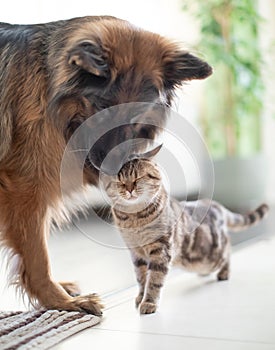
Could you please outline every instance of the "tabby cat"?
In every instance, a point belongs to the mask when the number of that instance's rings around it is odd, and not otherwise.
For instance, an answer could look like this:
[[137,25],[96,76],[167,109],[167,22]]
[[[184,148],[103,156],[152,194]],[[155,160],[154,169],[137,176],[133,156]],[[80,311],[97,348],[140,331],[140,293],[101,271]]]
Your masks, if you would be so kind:
[[[242,230],[260,221],[268,211],[268,206],[264,204],[251,213],[244,215],[232,213],[220,204],[209,200],[200,200],[193,202],[181,202],[169,197],[163,185],[159,168],[151,159],[159,150],[160,146],[145,154],[136,156],[122,167],[117,176],[106,176],[104,180],[105,189],[111,201],[114,220],[131,254],[139,286],[139,293],[136,299],[136,305],[139,309],[141,314],[155,313],[162,286],[170,265],[174,264],[201,275],[206,275],[216,271],[218,280],[225,280],[229,279],[230,257],[230,242],[227,230]],[[202,221],[200,213],[205,210],[206,214]],[[194,230],[190,232],[193,223]]]

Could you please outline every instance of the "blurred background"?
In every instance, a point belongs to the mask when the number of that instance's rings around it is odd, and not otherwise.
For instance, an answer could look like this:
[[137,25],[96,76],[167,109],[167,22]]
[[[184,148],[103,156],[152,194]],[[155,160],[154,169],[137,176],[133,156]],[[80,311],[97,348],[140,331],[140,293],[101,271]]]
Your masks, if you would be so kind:
[[[198,131],[205,142],[213,161],[215,173],[215,198],[221,201],[228,206],[237,209],[251,207],[264,200],[270,203],[275,202],[275,136],[275,90],[272,85],[275,77],[275,68],[273,63],[275,59],[275,2],[271,0],[207,0],[141,0],[137,1],[113,0],[92,1],[82,0],[72,3],[66,1],[40,0],[26,0],[22,1],[10,1],[1,6],[0,21],[14,23],[36,23],[87,15],[113,15],[130,21],[138,26],[161,34],[183,43],[185,47],[206,60],[214,67],[214,75],[205,81],[194,81],[179,90],[173,109],[186,118]],[[197,174],[195,165],[182,155],[184,170],[182,176],[173,175],[178,171],[176,162],[172,160],[173,144],[167,140],[167,150],[159,160],[167,171],[172,193],[180,198],[197,196],[203,174]]]

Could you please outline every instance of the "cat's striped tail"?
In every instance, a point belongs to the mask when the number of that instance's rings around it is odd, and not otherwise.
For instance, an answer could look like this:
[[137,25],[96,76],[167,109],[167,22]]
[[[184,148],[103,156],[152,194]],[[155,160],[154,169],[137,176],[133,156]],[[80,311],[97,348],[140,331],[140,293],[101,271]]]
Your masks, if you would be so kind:
[[227,223],[229,229],[233,231],[238,231],[243,230],[253,225],[255,225],[261,221],[267,214],[269,210],[269,208],[267,204],[262,204],[256,209],[246,214],[240,214],[234,213],[226,209]]

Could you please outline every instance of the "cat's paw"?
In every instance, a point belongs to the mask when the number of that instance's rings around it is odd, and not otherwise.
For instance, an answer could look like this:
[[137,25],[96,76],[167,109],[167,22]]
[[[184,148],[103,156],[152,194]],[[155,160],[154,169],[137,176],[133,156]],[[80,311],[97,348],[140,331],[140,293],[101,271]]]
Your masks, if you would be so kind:
[[219,272],[217,276],[218,281],[225,281],[229,279],[229,275],[230,273],[228,265],[227,265],[223,267]]
[[136,298],[135,300],[135,304],[136,308],[138,308],[143,298],[143,294],[139,294]]
[[140,314],[151,314],[156,312],[157,308],[157,304],[153,303],[146,302],[142,302],[140,305],[140,310],[139,308]]
[[229,274],[225,273],[221,274],[219,273],[217,276],[218,281],[227,281],[229,278]]

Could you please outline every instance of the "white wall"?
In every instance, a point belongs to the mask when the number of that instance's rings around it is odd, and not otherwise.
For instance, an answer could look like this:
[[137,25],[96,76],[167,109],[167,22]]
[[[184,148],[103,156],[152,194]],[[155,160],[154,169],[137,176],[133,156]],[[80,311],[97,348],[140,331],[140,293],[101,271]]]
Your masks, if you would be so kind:
[[92,15],[113,15],[130,21],[137,25],[149,30],[155,31],[168,36],[189,42],[193,42],[193,36],[197,34],[189,28],[190,24],[190,20],[180,11],[181,6],[179,0],[141,0],[137,1],[117,0],[104,0],[98,1],[84,0],[80,0],[73,2],[62,0],[11,0],[1,4],[1,12],[0,17],[2,21],[17,23],[33,23],[63,19],[79,16]]

